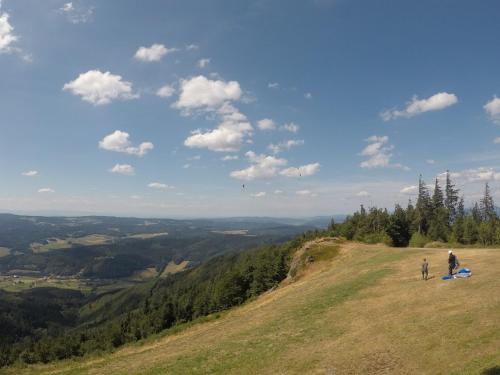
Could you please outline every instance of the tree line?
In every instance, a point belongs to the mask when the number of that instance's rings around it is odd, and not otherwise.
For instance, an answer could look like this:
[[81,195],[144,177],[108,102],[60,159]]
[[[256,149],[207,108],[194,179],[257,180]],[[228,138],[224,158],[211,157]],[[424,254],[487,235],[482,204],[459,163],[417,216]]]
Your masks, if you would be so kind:
[[464,203],[464,198],[451,179],[450,173],[446,171],[444,188],[436,177],[432,192],[420,175],[418,187],[417,199],[414,205],[410,198],[405,209],[396,203],[393,212],[373,206],[367,210],[362,204],[360,209],[341,223],[331,222],[329,229],[333,235],[342,236],[350,240],[371,243],[384,243],[398,247],[410,246],[414,247],[454,245],[473,245],[488,246],[500,244],[500,221],[496,211],[489,184],[485,183],[483,197],[466,210]]

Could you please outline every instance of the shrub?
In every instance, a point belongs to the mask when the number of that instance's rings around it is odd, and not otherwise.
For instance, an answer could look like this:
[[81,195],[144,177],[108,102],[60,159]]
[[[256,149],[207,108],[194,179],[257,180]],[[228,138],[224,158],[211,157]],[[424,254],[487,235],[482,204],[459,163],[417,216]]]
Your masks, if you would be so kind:
[[430,242],[430,239],[426,236],[418,232],[415,232],[411,237],[410,241],[409,243],[410,247],[425,247],[426,244]]

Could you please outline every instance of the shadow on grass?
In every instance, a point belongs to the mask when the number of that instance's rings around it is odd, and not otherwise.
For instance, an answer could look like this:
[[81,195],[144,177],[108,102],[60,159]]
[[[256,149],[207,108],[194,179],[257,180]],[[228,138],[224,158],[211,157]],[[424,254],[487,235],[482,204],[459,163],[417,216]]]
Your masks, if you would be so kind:
[[496,366],[485,370],[480,374],[484,375],[500,375],[500,366]]

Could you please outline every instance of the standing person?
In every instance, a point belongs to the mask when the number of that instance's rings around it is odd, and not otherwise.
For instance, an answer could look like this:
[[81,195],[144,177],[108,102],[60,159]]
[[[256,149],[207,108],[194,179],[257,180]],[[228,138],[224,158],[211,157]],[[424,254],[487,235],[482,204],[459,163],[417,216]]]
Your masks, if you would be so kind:
[[449,250],[448,264],[449,270],[449,276],[451,276],[453,275],[453,271],[456,267],[456,262],[457,258],[456,257],[453,253],[452,250]]
[[426,259],[424,257],[421,269],[422,274],[422,278],[423,280],[427,280],[428,278],[428,271],[429,265]]

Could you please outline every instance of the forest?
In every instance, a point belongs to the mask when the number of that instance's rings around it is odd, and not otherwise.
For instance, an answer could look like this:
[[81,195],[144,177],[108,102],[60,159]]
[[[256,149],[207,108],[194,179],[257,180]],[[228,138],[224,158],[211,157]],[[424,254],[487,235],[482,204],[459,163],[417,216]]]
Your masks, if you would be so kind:
[[495,206],[489,184],[485,182],[483,197],[467,209],[464,204],[464,199],[450,177],[450,173],[446,172],[444,187],[440,185],[439,180],[436,178],[432,192],[420,176],[418,186],[418,192],[415,204],[410,199],[406,207],[396,204],[392,213],[385,209],[374,207],[367,209],[363,206],[355,213],[349,216],[341,223],[336,223],[332,220],[329,229],[333,235],[342,236],[348,239],[368,243],[384,243],[391,246],[400,247],[424,247],[467,246],[471,245],[486,247],[500,244],[500,220],[496,211]]

